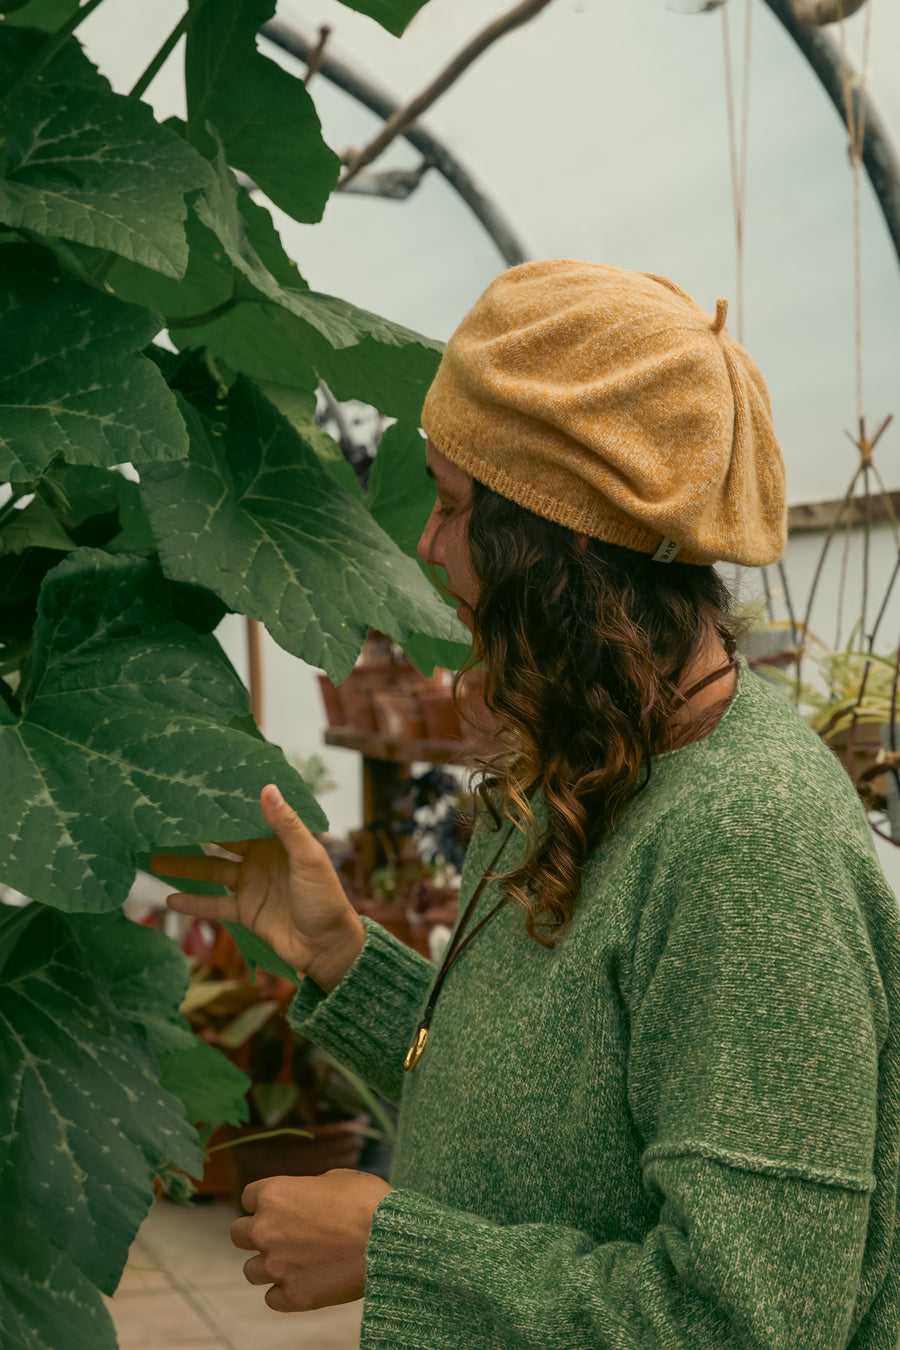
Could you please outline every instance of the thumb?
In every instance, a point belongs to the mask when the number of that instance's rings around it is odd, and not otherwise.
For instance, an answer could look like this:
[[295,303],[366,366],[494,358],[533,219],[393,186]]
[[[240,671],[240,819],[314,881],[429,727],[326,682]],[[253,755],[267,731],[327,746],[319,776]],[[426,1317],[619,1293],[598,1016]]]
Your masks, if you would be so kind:
[[262,789],[260,800],[263,817],[278,837],[288,853],[296,857],[299,851],[314,841],[314,837],[301,820],[294,809],[285,801],[276,785],[269,784]]

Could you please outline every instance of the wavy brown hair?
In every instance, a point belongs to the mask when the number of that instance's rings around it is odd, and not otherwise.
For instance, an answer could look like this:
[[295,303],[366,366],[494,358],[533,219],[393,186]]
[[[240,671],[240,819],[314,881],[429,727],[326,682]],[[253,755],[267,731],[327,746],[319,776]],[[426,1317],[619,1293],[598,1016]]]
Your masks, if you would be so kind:
[[[728,588],[711,566],[653,562],[651,556],[583,536],[535,514],[475,481],[467,528],[470,559],[480,592],[473,606],[473,654],[465,669],[482,664],[484,702],[499,724],[499,751],[473,759],[475,798],[490,811],[496,830],[508,818],[526,835],[526,853],[520,867],[497,875],[502,891],[525,909],[527,935],[544,947],[555,948],[575,909],[585,860],[620,817],[628,801],[649,782],[652,757],[703,736],[721,716],[722,702],[691,722],[678,721],[680,679],[712,628],[731,648],[738,625]],[[539,786],[547,811],[547,829],[540,835],[528,798]],[[537,924],[550,925],[550,937],[539,936]]]

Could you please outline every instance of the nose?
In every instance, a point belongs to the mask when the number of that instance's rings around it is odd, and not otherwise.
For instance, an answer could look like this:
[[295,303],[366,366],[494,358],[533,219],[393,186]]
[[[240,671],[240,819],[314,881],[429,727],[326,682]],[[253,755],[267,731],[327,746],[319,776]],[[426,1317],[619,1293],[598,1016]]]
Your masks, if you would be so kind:
[[436,515],[436,507],[429,517],[417,546],[417,555],[422,562],[426,564],[437,561],[433,556],[432,549],[437,526]]

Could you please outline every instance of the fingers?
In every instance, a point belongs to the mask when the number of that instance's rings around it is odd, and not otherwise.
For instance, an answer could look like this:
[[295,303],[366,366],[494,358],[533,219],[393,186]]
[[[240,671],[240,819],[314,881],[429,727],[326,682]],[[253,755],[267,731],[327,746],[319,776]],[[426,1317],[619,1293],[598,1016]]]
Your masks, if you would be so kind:
[[232,1244],[243,1250],[258,1251],[257,1247],[250,1237],[250,1232],[253,1220],[251,1216],[245,1216],[235,1220],[231,1226],[230,1232]]
[[291,1301],[283,1288],[277,1284],[273,1284],[264,1297],[266,1304],[273,1310],[280,1312],[293,1312],[301,1310]]
[[[256,1211],[258,1203],[258,1193],[261,1185],[261,1181],[255,1181],[247,1184],[242,1191],[241,1202],[242,1206],[248,1214],[252,1214]],[[242,1222],[242,1219],[235,1222],[238,1223]]]
[[252,840],[242,840],[240,841],[214,841],[219,848],[242,857]]
[[274,1284],[274,1279],[267,1271],[265,1259],[262,1255],[256,1255],[243,1264],[243,1271],[245,1278],[252,1285]]
[[167,907],[174,912],[193,916],[199,918],[211,919],[221,922],[239,922],[237,899],[231,896],[216,896],[200,895],[178,892],[167,896],[165,902]]
[[260,799],[262,812],[266,821],[276,834],[288,853],[296,857],[309,845],[318,842],[296,813],[284,799],[279,790],[273,783],[263,788]]
[[168,876],[196,879],[231,887],[238,883],[239,865],[230,861],[213,857],[172,854],[154,854],[150,864],[153,871]]

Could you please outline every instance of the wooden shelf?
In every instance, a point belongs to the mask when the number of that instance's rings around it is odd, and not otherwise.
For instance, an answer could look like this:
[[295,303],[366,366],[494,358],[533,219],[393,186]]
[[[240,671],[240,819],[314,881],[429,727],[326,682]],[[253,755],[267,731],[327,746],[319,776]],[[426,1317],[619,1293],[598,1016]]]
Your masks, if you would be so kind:
[[359,732],[350,728],[328,728],[323,735],[326,745],[354,750],[368,758],[399,764],[409,764],[414,762],[433,763],[461,762],[470,748],[469,743],[462,740],[441,740],[425,738],[407,739],[388,737],[376,732]]

